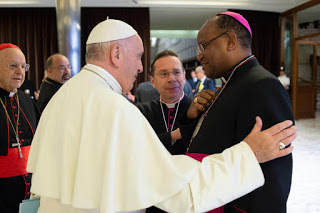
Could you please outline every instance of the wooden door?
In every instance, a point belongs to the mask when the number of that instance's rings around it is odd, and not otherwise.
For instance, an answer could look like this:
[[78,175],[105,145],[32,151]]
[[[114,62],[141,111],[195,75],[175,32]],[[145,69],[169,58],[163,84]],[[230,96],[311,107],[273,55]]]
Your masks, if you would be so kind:
[[295,110],[296,108],[295,117],[296,119],[311,118],[315,118],[316,102],[316,78],[317,66],[316,62],[317,50],[317,42],[313,41],[296,40],[295,42],[294,61],[295,63],[292,75],[292,77],[296,79],[293,81],[295,89],[292,91],[297,94],[291,94],[296,97],[295,105],[296,103]]

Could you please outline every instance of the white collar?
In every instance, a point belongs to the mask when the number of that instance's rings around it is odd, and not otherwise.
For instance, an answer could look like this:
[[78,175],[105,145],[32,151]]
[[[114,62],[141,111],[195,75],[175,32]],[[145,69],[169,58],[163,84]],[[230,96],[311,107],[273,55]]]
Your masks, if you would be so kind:
[[180,99],[173,103],[165,103],[165,102],[161,100],[161,96],[160,98],[160,102],[161,102],[166,105],[168,109],[173,108],[175,108],[175,105],[183,99],[185,94],[183,90],[183,93],[181,97],[179,98]]
[[13,97],[16,93],[14,92],[10,92],[9,95],[9,97]]
[[86,64],[84,67],[84,69],[86,69],[95,73],[99,76],[105,80],[112,90],[119,94],[122,94],[122,89],[120,85],[116,79],[106,70],[98,66],[91,64]]

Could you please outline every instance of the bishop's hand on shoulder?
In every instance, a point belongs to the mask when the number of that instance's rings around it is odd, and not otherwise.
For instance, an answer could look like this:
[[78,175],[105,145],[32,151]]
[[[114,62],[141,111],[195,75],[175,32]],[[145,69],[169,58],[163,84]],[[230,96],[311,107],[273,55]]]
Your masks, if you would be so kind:
[[187,116],[189,119],[196,118],[200,115],[200,113],[204,111],[209,105],[211,103],[215,100],[215,94],[212,90],[208,89],[197,93],[194,98],[187,112]]

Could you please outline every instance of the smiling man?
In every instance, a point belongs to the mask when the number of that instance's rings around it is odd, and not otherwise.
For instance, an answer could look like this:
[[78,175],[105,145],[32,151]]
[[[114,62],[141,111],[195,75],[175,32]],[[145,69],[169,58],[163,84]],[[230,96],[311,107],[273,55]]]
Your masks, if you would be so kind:
[[59,53],[53,55],[48,58],[46,63],[47,77],[43,82],[41,85],[39,97],[37,103],[40,110],[42,112],[52,97],[60,88],[66,81],[70,79],[71,75],[71,72],[72,68],[69,62],[68,58],[61,54],[57,54]]
[[[221,89],[217,93],[217,99],[205,110],[202,114],[202,118],[198,124],[198,129],[194,131],[192,142],[188,151],[187,155],[212,154],[219,153],[225,149],[238,143],[249,133],[257,115],[264,121],[263,130],[283,120],[294,120],[289,97],[287,92],[277,78],[271,73],[263,68],[251,51],[252,31],[246,19],[238,13],[230,12],[223,12],[211,18],[203,25],[198,34],[198,59],[201,63],[206,74],[210,78],[221,78],[224,83]],[[226,213],[240,212],[259,213],[286,213],[286,204],[290,190],[292,171],[292,154],[260,165],[266,178],[264,186],[226,205],[224,211]],[[204,100],[196,96],[191,106],[190,112]],[[189,118],[198,117],[198,113],[193,116],[189,112]],[[278,148],[283,149],[284,145],[280,143]],[[231,187],[227,189],[233,191]]]
[[165,50],[157,55],[151,65],[151,74],[150,79],[154,87],[156,88],[160,95],[160,100],[155,100],[141,104],[137,104],[137,106],[147,119],[157,134],[160,140],[171,154],[184,154],[186,150],[186,144],[183,144],[181,137],[178,121],[186,111],[188,109],[192,99],[185,95],[183,90],[185,83],[185,72],[181,62],[176,53],[170,50]]
[[17,89],[23,84],[25,77],[25,72],[29,70],[29,64],[26,64],[26,60],[24,55],[20,48],[15,45],[6,43],[7,44],[0,44],[0,186],[1,190],[0,197],[0,212],[18,212],[21,201],[29,197],[30,177],[26,171],[26,167],[31,143],[40,114],[36,106],[29,96],[22,91]]

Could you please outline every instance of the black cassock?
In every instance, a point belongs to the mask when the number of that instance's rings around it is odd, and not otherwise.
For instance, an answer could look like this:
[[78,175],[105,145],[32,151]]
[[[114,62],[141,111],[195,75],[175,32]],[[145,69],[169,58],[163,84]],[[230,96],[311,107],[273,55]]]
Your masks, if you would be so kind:
[[[220,153],[225,149],[230,147],[242,141],[251,131],[255,123],[255,117],[259,115],[262,119],[264,129],[268,128],[275,124],[286,120],[290,120],[294,121],[289,98],[287,92],[279,81],[274,75],[263,68],[255,58],[238,67],[220,95],[206,116],[198,133],[191,143],[188,153],[194,153],[211,154]],[[292,174],[292,155],[290,155],[260,164],[264,174],[265,180],[265,185],[246,195],[230,203],[225,206],[225,213],[234,212],[265,213],[286,213],[286,204],[290,190]],[[190,123],[185,117],[180,124],[188,126]],[[226,185],[226,190],[232,190]],[[193,131],[190,131],[189,139]],[[224,78],[228,79],[229,75]]]
[[[176,103],[174,108],[169,109],[165,104],[160,102],[160,100],[156,100],[136,105],[147,119],[163,144],[171,154],[185,154],[187,145],[189,141],[183,140],[183,139],[176,141],[173,146],[171,142],[171,138],[170,129],[174,130],[179,128],[178,120],[185,114],[189,107],[191,102],[191,98],[184,96],[180,103],[178,108],[178,103]],[[155,207],[152,207],[147,209],[146,213],[161,213],[165,211],[163,211]],[[186,133],[180,128],[181,135],[183,136]],[[167,122],[167,126],[165,125],[165,121]],[[167,127],[169,128],[169,132],[167,131]],[[172,124],[174,120],[173,129]],[[160,104],[162,105],[162,109],[161,108]],[[163,114],[162,112],[163,108]]]
[[[156,133],[163,144],[171,154],[185,154],[188,141],[180,140],[176,141],[176,142],[172,147],[171,139],[171,135],[170,130],[172,129],[172,131],[179,128],[179,124],[178,120],[183,116],[190,106],[191,100],[188,96],[184,96],[180,102],[180,104],[176,103],[174,108],[169,109],[166,104],[162,103],[158,100],[156,100],[136,105],[147,119]],[[186,133],[181,129],[180,129],[182,136]],[[167,132],[167,126],[170,129]],[[171,126],[174,121],[173,129],[172,126]],[[160,104],[162,105],[162,110],[160,105]],[[163,108],[163,114],[161,113]],[[166,128],[165,120],[167,124]],[[176,113],[176,118],[175,116]],[[164,114],[164,119],[163,117]]]
[[51,79],[47,77],[43,83],[41,85],[39,97],[37,101],[37,104],[40,111],[42,113],[44,109],[52,97],[60,88],[63,84],[62,84]]
[[[1,190],[0,197],[0,212],[13,213],[17,213],[19,209],[19,205],[23,199],[29,198],[30,183],[31,177],[26,171],[26,166],[30,147],[32,140],[40,115],[38,108],[32,99],[22,91],[18,90],[19,91],[10,98],[10,93],[0,88],[0,97],[7,111],[5,111],[2,104],[0,106],[0,186]],[[18,136],[21,147],[22,159],[20,156],[19,149],[18,149],[16,136],[11,125],[10,119],[15,129],[17,125],[18,114],[19,114],[18,127]],[[7,113],[9,114],[10,120],[8,118]],[[18,108],[18,101],[20,107]]]

